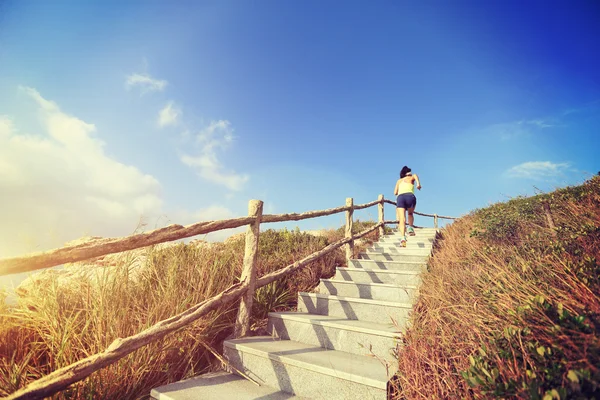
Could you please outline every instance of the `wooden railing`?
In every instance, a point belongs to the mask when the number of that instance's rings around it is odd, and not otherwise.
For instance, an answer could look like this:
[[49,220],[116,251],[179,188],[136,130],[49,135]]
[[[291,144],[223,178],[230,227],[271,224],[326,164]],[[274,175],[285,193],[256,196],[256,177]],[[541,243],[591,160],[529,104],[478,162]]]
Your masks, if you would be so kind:
[[[434,228],[438,228],[439,222],[438,224],[439,218],[452,220],[456,219],[455,217],[443,216],[441,216],[437,214],[428,214],[417,212],[415,210],[414,214],[421,216],[430,217],[434,218]],[[384,202],[396,206],[396,203],[392,201],[386,199]]]
[[[385,224],[395,224],[399,221],[384,221],[384,203],[396,204],[380,195],[377,200],[361,205],[354,205],[352,198],[347,198],[344,206],[323,210],[300,213],[269,215],[262,215],[263,202],[259,200],[250,200],[248,217],[216,221],[201,222],[187,226],[172,225],[149,232],[121,238],[108,238],[31,255],[0,260],[0,276],[14,273],[31,271],[46,268],[171,241],[178,240],[201,234],[248,225],[245,240],[245,250],[242,273],[240,281],[219,294],[193,306],[182,313],[161,321],[137,334],[126,338],[118,338],[111,343],[106,350],[59,369],[35,381],[11,394],[5,399],[41,399],[52,395],[85,378],[94,372],[115,362],[134,351],[175,331],[189,324],[221,306],[241,299],[240,305],[234,330],[234,337],[242,337],[248,334],[254,290],[284,277],[304,267],[310,263],[345,245],[346,258],[351,259],[353,252],[354,241],[376,230],[383,236]],[[340,213],[346,212],[345,237],[308,256],[281,269],[256,278],[256,265],[260,227],[261,223],[295,221]],[[352,236],[353,218],[354,210],[364,209],[378,204],[378,224]],[[434,218],[434,228],[438,227],[438,218],[455,219],[452,217],[415,213],[420,215]]]

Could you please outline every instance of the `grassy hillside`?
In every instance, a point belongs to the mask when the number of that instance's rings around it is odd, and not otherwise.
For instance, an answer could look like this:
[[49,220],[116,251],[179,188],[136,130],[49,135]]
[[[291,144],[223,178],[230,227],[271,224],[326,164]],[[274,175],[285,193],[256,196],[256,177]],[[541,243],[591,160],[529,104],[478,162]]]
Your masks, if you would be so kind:
[[423,284],[410,329],[400,350],[398,384],[402,390],[398,398],[415,399],[484,398],[579,399],[600,398],[600,177],[596,176],[582,185],[526,198],[519,198],[475,211],[445,229],[423,278]]
[[[424,277],[412,323],[399,350],[398,398],[409,399],[499,398],[572,399],[600,398],[600,178],[596,177],[582,185],[532,197],[516,199],[476,211],[443,229]],[[25,383],[107,347],[117,337],[126,337],[216,294],[235,282],[240,273],[243,255],[243,238],[205,247],[181,245],[162,250],[150,249],[142,279],[129,279],[128,266],[131,262],[125,254],[120,272],[94,286],[85,281],[74,281],[69,290],[59,290],[52,282],[11,309],[0,303],[0,395],[8,394]],[[214,353],[232,329],[237,306],[220,309],[196,324],[138,351],[76,385],[55,398],[137,399],[146,396],[152,387],[196,375],[215,366]],[[321,277],[333,276],[335,266],[346,263],[341,249],[284,281],[276,282],[257,291],[252,326],[260,331],[269,310],[294,308],[297,292],[312,289]],[[259,275],[278,269],[319,249],[343,236],[343,228],[319,238],[296,231],[262,231],[259,246]],[[356,232],[371,224],[355,224]]]
[[[130,253],[124,253],[116,272],[91,285],[88,279],[73,279],[66,288],[50,276],[48,281],[11,308],[0,301],[0,397],[9,394],[29,382],[85,357],[104,350],[116,338],[129,336],[219,293],[236,282],[241,270],[244,251],[244,235],[235,239],[200,247],[182,244],[164,249],[147,248],[148,256],[140,277],[133,280],[129,268],[134,261]],[[214,352],[218,352],[224,338],[232,332],[237,309],[236,304],[220,309],[190,326],[136,351],[118,362],[93,374],[88,378],[54,397],[62,399],[132,399],[145,398],[153,387],[196,375],[216,367]],[[256,291],[251,325],[258,331],[264,326],[268,311],[295,308],[297,291],[309,291],[317,285],[320,278],[333,276],[336,266],[345,265],[344,249],[338,249],[284,280],[277,281]],[[328,231],[324,237],[317,237],[294,230],[267,230],[261,233],[259,241],[258,276],[283,267],[308,255],[343,237],[343,229]],[[354,222],[355,233],[365,229],[375,223]]]

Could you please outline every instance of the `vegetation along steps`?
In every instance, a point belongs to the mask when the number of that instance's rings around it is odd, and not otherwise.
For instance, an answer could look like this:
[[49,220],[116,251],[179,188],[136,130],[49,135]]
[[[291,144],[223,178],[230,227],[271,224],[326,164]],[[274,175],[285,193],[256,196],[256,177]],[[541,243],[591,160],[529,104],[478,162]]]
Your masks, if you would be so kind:
[[[267,330],[271,336],[247,337],[224,341],[224,352],[232,373],[225,372],[203,375],[196,378],[152,389],[152,397],[159,400],[218,399],[244,398],[249,399],[317,398],[338,399],[388,399],[389,379],[396,373],[397,365],[394,356],[398,340],[408,321],[420,282],[420,273],[424,270],[438,229],[416,229],[416,235],[408,238],[408,247],[401,248],[398,233],[382,236],[378,242],[354,259],[350,259],[347,267],[338,267],[333,279],[322,279],[315,293],[298,293],[298,312],[270,312]],[[249,380],[239,377],[235,372],[241,372]]]

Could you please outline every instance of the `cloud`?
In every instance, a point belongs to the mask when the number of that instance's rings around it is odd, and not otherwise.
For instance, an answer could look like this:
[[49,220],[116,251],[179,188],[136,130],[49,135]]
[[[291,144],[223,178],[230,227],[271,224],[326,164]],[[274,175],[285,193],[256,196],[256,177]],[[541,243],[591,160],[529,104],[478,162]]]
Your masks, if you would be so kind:
[[160,183],[152,176],[143,173],[133,166],[124,164],[106,155],[104,149],[105,143],[96,137],[96,127],[62,111],[57,104],[42,97],[34,88],[20,88],[33,102],[41,122],[41,130],[35,134],[20,133],[17,123],[7,116],[0,116],[0,192],[3,196],[0,211],[0,258],[22,253],[55,247],[75,238],[91,232],[105,236],[128,234],[134,230],[141,215],[158,215],[161,211]]
[[563,176],[565,171],[569,169],[570,165],[569,163],[553,163],[549,161],[530,161],[515,166],[509,169],[505,172],[506,176],[514,178],[521,178],[539,180],[546,180]]
[[566,109],[562,112],[562,116],[568,116],[572,114],[597,114],[600,110],[600,99],[595,100],[576,107]]
[[550,120],[538,119],[532,119],[530,120],[525,120],[496,124],[490,126],[484,129],[485,134],[497,137],[504,141],[530,136],[535,130],[550,128],[556,126],[556,124]]
[[158,122],[159,127],[165,127],[170,125],[174,126],[178,124],[180,115],[181,116],[182,112],[180,109],[175,107],[173,102],[171,100],[164,108],[159,111]]
[[542,129],[546,128],[550,128],[556,126],[556,124],[547,120],[537,119],[532,119],[534,120],[524,121],[519,122],[522,124],[526,124],[530,125],[535,126]]
[[126,88],[129,90],[135,87],[139,87],[142,94],[149,92],[160,91],[164,90],[168,83],[166,80],[161,80],[152,78],[149,74],[143,74],[135,73],[127,76],[125,84]]
[[199,154],[195,156],[191,156],[187,154],[183,154],[180,158],[184,164],[196,170],[197,175],[210,182],[222,185],[232,190],[237,191],[241,190],[250,177],[246,174],[239,174],[234,171],[226,171],[218,159],[217,151],[227,149],[234,142],[233,130],[229,121],[225,120],[213,121],[196,135],[196,144],[200,149]]

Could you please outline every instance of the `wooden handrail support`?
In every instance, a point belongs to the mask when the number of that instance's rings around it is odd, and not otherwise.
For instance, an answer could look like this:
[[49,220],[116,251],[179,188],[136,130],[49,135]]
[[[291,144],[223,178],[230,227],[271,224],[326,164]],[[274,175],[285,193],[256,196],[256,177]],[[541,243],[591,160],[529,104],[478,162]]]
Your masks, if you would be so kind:
[[[348,209],[346,212],[346,217],[345,238],[352,238],[353,216],[354,207],[353,202],[353,198],[346,198],[346,206]],[[345,252],[347,261],[351,259],[353,256],[354,243],[351,239],[346,245]]]
[[[384,221],[384,197],[381,193],[378,197],[378,222],[380,223]],[[379,229],[379,237],[383,236],[385,232],[385,228],[386,227],[382,226]]]
[[256,262],[257,258],[260,223],[263,207],[263,202],[259,200],[250,200],[248,207],[248,216],[255,218],[255,222],[248,226],[245,239],[245,251],[243,264],[243,268],[240,280],[243,282],[248,282],[248,290],[241,300],[234,331],[234,337],[239,337],[246,336],[250,329],[250,319],[255,288],[256,272]]

